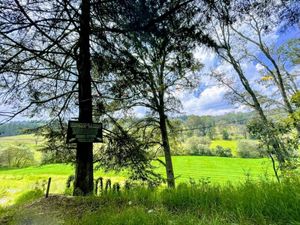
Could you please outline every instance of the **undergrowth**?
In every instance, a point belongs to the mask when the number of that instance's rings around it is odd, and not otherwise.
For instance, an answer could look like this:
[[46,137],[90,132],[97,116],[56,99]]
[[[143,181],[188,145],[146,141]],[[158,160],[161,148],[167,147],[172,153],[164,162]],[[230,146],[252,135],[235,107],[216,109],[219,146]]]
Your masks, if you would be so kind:
[[[300,179],[289,179],[279,183],[267,181],[262,181],[258,183],[248,181],[238,186],[229,184],[225,186],[221,186],[207,183],[194,183],[193,185],[181,184],[175,189],[163,189],[151,190],[141,187],[123,191],[118,193],[114,192],[103,193],[98,197],[90,197],[90,201],[100,203],[98,208],[84,214],[80,219],[68,220],[68,224],[112,224],[116,225],[121,224],[206,224],[292,224],[300,224]],[[83,200],[78,197],[77,201]]]
[[[284,225],[300,225],[300,179],[296,178],[283,180],[280,184],[273,181],[264,181],[256,182],[248,181],[239,185],[218,185],[206,182],[194,182],[191,184],[179,184],[176,189],[167,189],[161,188],[153,189],[149,189],[139,186],[130,188],[129,190],[123,189],[119,192],[115,191],[102,191],[99,196],[79,197],[55,196],[32,203],[28,206],[28,202],[41,197],[42,192],[36,191],[27,193],[20,197],[10,212],[10,218],[22,218],[26,217],[28,221],[39,221],[43,220],[45,214],[50,216],[47,221],[48,225],[55,216],[59,224],[74,225],[163,225],[171,224],[186,225],[213,225],[242,224],[257,225],[269,225],[273,224]],[[7,219],[5,224],[23,224],[18,222],[18,219],[13,219],[14,223],[10,223]],[[31,219],[35,215],[41,215],[41,210],[44,214],[37,220]],[[21,213],[17,211],[26,205],[26,210]]]

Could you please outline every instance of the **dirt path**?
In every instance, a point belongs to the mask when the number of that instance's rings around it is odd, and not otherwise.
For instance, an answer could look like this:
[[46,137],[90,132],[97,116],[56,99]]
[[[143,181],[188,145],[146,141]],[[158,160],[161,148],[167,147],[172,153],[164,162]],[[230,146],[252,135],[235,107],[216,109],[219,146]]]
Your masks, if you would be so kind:
[[58,225],[63,224],[67,214],[69,219],[72,215],[80,216],[82,212],[87,210],[88,207],[82,205],[80,199],[79,201],[73,197],[69,197],[58,195],[54,195],[47,198],[42,198],[30,204],[17,208],[12,215],[6,217],[1,219],[0,224],[10,225],[8,224],[21,225]]

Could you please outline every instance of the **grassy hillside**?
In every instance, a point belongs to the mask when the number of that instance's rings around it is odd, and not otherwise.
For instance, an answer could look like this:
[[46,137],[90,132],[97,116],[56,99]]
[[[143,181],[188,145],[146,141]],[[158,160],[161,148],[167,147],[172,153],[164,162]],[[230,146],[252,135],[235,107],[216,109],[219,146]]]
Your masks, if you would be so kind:
[[41,160],[41,153],[38,151],[37,150],[43,145],[44,141],[44,140],[42,137],[33,135],[34,134],[28,134],[24,135],[10,136],[4,137],[0,137],[0,152],[6,148],[7,148],[10,146],[16,146],[21,145],[33,151],[35,160],[37,164],[39,164]]
[[[271,178],[273,176],[270,162],[266,159],[251,159],[229,158],[186,156],[177,156],[173,158],[174,162],[175,175],[178,176],[177,183],[185,182],[189,182],[190,178],[194,179],[196,181],[207,179],[213,183],[225,184],[227,181],[236,184],[245,180],[249,174],[251,179],[257,180],[263,177],[267,170]],[[50,165],[38,166],[21,169],[0,169],[0,181],[1,185],[0,190],[0,205],[13,204],[15,199],[24,192],[38,188],[44,188],[48,178],[52,177],[51,193],[64,193],[66,181],[69,175],[74,174],[74,169],[72,165],[60,164],[52,164]],[[95,172],[94,178],[101,176],[107,178],[111,178],[113,183],[126,180],[126,173],[117,174],[113,172],[108,173],[104,173],[104,171],[99,170]],[[157,169],[160,173],[165,174],[164,167],[160,167]]]
[[8,136],[4,137],[0,137],[0,144],[30,144],[34,145],[38,144],[42,144],[43,140],[43,138],[38,136],[36,136],[32,134],[26,134],[26,135]]
[[[70,175],[74,174],[74,168],[72,165],[60,164],[50,164],[52,165],[37,166],[20,169],[10,169],[0,168],[0,205],[7,205],[14,204],[15,199],[24,193],[24,192],[36,189],[45,189],[47,181],[50,176],[52,178],[51,189],[51,193],[60,194],[64,193],[66,185],[67,180]],[[100,176],[107,178],[113,178],[113,181],[118,181],[125,180],[124,175],[120,174],[110,173],[105,173],[102,171],[96,171],[94,175],[96,178]]]
[[[177,179],[178,182],[187,182],[191,178],[196,180],[208,178],[215,183],[224,183],[229,181],[233,183],[239,182],[245,180],[248,175],[252,179],[258,179],[263,177],[266,173],[273,176],[272,171],[271,162],[267,159],[254,159],[232,158],[211,157],[199,156],[176,156],[172,158],[175,172],[175,176],[179,176]],[[164,168],[160,168],[159,171],[163,174],[165,173]]]

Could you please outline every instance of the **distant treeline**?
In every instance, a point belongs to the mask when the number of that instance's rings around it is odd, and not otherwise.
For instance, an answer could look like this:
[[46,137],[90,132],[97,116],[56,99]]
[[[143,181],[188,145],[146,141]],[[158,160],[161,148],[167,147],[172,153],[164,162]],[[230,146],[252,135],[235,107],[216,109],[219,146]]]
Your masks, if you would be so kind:
[[7,136],[13,136],[23,134],[34,133],[34,129],[41,126],[45,124],[47,122],[41,121],[14,121],[0,126],[0,137]]
[[[172,118],[171,121],[173,120],[181,121],[181,128],[190,128],[192,129],[197,127],[201,129],[201,133],[200,136],[204,136],[211,131],[211,129],[217,126],[223,126],[224,124],[228,125],[232,124],[239,125],[246,125],[249,120],[254,116],[254,113],[249,112],[247,113],[228,113],[223,115],[217,116],[194,116],[196,115],[181,116],[176,118]],[[15,121],[0,126],[0,136],[11,136],[23,134],[34,133],[34,129],[43,125],[47,123],[44,121]],[[197,133],[192,131],[191,131],[191,133]]]
[[178,118],[185,122],[189,120],[191,116],[192,117],[193,117],[201,119],[209,119],[213,121],[218,124],[220,123],[223,124],[223,123],[228,124],[235,124],[246,125],[249,120],[255,116],[255,113],[253,112],[240,112],[236,113],[227,113],[223,115],[213,116],[206,115],[204,116],[196,116],[194,115],[182,116]]

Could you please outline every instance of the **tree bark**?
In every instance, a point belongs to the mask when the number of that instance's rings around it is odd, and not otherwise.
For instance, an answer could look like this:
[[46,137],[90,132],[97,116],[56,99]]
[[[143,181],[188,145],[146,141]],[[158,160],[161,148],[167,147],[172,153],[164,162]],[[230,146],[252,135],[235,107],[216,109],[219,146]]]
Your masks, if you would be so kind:
[[[78,81],[79,89],[79,122],[92,123],[92,107],[91,84],[91,77],[90,46],[89,40],[90,28],[90,0],[82,0],[80,21],[79,54],[78,62],[77,62],[79,77]],[[93,143],[78,143],[76,151],[76,166],[74,188],[74,195],[87,195],[93,193]]]
[[175,186],[175,181],[173,168],[171,155],[171,151],[169,143],[168,134],[166,123],[166,116],[163,111],[159,113],[160,121],[160,126],[162,142],[164,152],[166,168],[167,182],[168,187],[170,188],[174,188]]
[[[247,78],[245,77],[243,72],[239,64],[234,58],[231,53],[227,48],[227,56],[229,57],[229,61],[238,75],[243,86],[248,93],[251,97],[254,104],[254,108],[257,112],[261,118],[262,122],[264,122],[266,126],[266,129],[270,129],[268,127],[268,120],[259,102],[255,93],[252,89]],[[274,151],[276,152],[276,156],[278,160],[281,167],[285,162],[286,161],[284,155],[282,154],[279,142],[275,136],[273,138],[274,143],[273,144]]]

